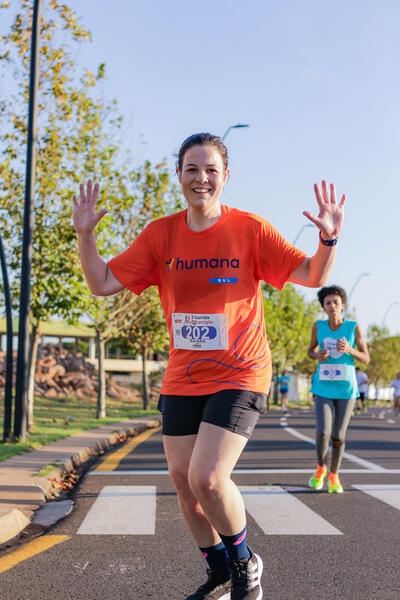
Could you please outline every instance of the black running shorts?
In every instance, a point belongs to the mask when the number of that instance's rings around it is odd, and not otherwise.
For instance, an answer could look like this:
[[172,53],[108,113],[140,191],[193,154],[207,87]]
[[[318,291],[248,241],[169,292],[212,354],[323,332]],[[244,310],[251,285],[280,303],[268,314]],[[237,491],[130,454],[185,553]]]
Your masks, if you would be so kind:
[[170,436],[197,435],[201,421],[218,426],[241,435],[249,439],[260,415],[264,412],[267,396],[262,393],[258,393],[245,390],[225,389],[208,395],[194,396],[167,395],[161,394],[159,399],[158,408],[162,415],[162,434]]

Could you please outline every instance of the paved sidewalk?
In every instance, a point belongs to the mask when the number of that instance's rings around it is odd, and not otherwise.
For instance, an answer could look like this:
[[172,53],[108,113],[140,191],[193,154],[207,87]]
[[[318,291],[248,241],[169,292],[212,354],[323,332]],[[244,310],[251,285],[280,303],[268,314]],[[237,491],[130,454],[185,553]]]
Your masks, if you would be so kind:
[[[82,432],[44,446],[36,450],[15,456],[0,463],[0,545],[10,541],[15,537],[32,522],[36,510],[41,507],[49,500],[56,498],[63,490],[60,484],[63,478],[109,447],[119,443],[127,437],[133,437],[146,430],[161,425],[161,417],[152,415],[148,417],[133,419],[119,423],[115,423],[91,430]],[[37,476],[42,468],[53,463],[58,464],[45,477]]]

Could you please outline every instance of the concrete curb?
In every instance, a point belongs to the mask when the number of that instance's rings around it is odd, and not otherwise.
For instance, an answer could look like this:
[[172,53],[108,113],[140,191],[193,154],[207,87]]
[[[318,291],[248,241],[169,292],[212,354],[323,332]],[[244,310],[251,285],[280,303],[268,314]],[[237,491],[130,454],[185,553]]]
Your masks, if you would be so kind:
[[[19,499],[9,501],[2,499],[6,506],[0,514],[0,549],[10,542],[14,541],[24,530],[30,527],[34,519],[35,511],[41,507],[47,502],[66,494],[79,479],[92,459],[102,454],[112,447],[149,429],[161,426],[161,417],[155,417],[144,421],[137,420],[134,426],[125,427],[117,429],[120,424],[104,427],[105,431],[113,426],[116,430],[109,434],[99,434],[100,439],[91,444],[89,439],[93,434],[93,430],[83,432],[28,453],[14,457],[0,464],[0,496],[2,489],[11,491],[11,495]],[[65,457],[65,452],[60,464],[43,477],[37,475],[40,469],[53,462],[57,462],[55,450],[58,444],[71,444],[78,435],[81,439],[81,448],[73,454]],[[30,463],[29,456],[41,452],[46,458],[44,464],[40,464],[40,457],[33,466],[24,467]],[[88,437],[86,446],[84,437],[86,433]]]
[[22,531],[28,526],[30,525],[30,521],[28,517],[20,510],[15,508],[1,517],[0,520],[0,545],[15,538]]
[[85,448],[73,455],[62,464],[56,467],[44,477],[38,477],[35,482],[42,490],[46,501],[51,500],[58,497],[64,490],[58,486],[58,482],[62,480],[64,476],[84,467],[91,459],[102,454],[113,446],[123,442],[128,438],[135,437],[146,430],[161,426],[161,419],[155,419],[147,422],[139,423],[135,426],[130,428],[120,430],[111,434],[108,438],[101,440],[92,445]]

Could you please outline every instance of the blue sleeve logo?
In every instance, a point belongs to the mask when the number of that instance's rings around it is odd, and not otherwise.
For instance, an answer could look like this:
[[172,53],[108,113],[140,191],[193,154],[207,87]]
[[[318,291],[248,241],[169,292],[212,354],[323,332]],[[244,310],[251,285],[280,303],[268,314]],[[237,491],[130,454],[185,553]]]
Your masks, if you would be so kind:
[[210,283],[215,284],[221,284],[236,283],[238,282],[238,278],[236,277],[217,277],[215,278],[210,278]]

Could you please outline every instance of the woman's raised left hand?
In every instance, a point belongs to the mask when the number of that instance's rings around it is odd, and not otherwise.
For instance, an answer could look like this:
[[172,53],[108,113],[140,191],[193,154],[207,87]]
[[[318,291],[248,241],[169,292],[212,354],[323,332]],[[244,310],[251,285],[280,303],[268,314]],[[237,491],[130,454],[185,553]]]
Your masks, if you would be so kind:
[[319,228],[323,239],[330,240],[337,238],[341,230],[344,217],[344,207],[346,200],[346,196],[344,193],[339,204],[337,203],[335,185],[330,183],[330,192],[327,183],[324,179],[322,182],[322,194],[317,183],[314,185],[314,189],[319,209],[318,217],[309,211],[304,211],[303,214]]

